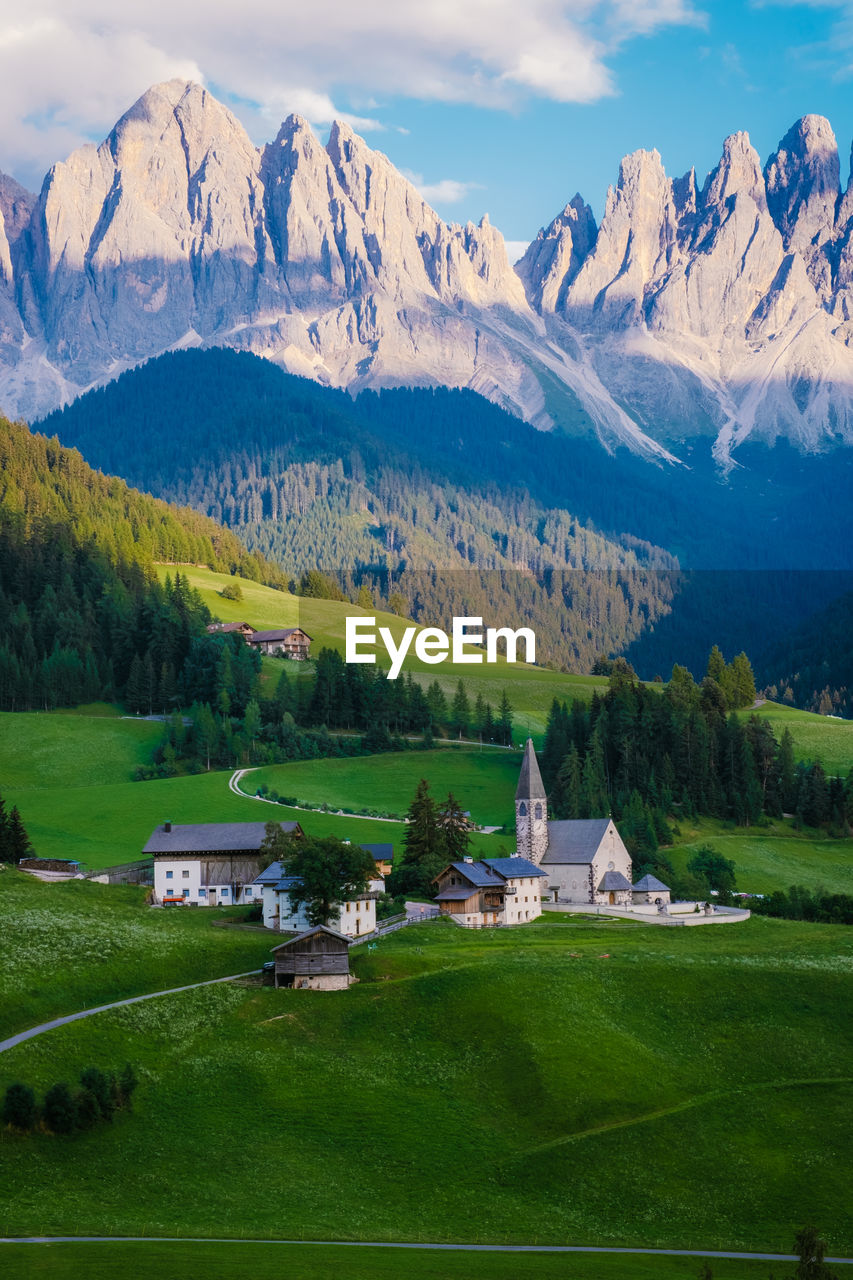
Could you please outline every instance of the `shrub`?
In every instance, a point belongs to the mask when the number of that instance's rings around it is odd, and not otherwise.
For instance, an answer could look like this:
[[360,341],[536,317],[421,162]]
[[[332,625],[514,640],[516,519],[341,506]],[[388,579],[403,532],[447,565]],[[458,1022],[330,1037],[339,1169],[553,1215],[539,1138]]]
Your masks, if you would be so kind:
[[77,1092],[74,1098],[75,1112],[75,1128],[82,1130],[87,1130],[93,1127],[102,1118],[102,1114],[98,1099],[93,1091],[88,1088],[83,1088]]
[[62,1082],[53,1085],[46,1095],[44,1105],[44,1117],[46,1125],[53,1133],[64,1135],[73,1132],[77,1123],[77,1111],[75,1101],[67,1084]]
[[106,1120],[111,1120],[116,1107],[116,1099],[114,1093],[114,1078],[107,1075],[96,1067],[88,1067],[81,1075],[80,1079],[83,1090],[91,1092],[96,1100],[100,1114]]
[[2,1117],[5,1124],[26,1132],[33,1128],[37,1119],[37,1110],[34,1091],[30,1086],[20,1083],[14,1083],[7,1088],[3,1104]]
[[224,585],[219,594],[222,598],[233,601],[242,601],[243,597],[242,587],[237,581]]
[[138,1085],[138,1080],[134,1070],[130,1064],[126,1064],[119,1077],[118,1086],[121,1105],[126,1107],[130,1107],[132,1101],[132,1097]]

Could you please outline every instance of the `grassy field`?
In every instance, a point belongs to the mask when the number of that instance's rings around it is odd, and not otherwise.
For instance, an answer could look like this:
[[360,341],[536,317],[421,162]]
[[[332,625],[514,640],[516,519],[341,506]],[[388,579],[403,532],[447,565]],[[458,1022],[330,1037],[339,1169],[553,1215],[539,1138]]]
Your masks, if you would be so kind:
[[[794,1227],[813,1220],[825,1231],[833,1254],[853,1252],[849,1197],[851,1140],[851,1024],[839,1015],[853,995],[853,938],[849,930],[755,919],[727,929],[663,930],[588,922],[471,935],[442,922],[405,930],[352,957],[359,984],[340,996],[247,987],[211,987],[128,1007],[55,1030],[0,1056],[0,1090],[16,1078],[42,1089],[61,1075],[71,1080],[88,1064],[136,1063],[141,1079],[132,1114],[73,1139],[0,1135],[0,1177],[7,1188],[6,1234],[235,1235],[324,1239],[526,1241],[789,1251]],[[459,1274],[552,1274],[585,1276],[696,1275],[699,1263],[531,1261],[531,1268],[461,1259]],[[417,1274],[455,1275],[447,1259],[409,1259],[401,1267]],[[374,1261],[351,1259],[346,1275]],[[192,1169],[192,1194],[181,1192]]]
[[242,784],[244,790],[253,792],[262,784],[302,803],[327,803],[351,809],[369,808],[377,812],[404,816],[420,779],[427,778],[435,797],[442,801],[450,791],[478,824],[494,826],[514,823],[514,799],[522,753],[498,749],[487,749],[443,747],[437,750],[345,759],[297,762],[261,768],[247,775]]
[[154,910],[144,907],[146,889],[134,886],[104,886],[81,881],[46,884],[9,869],[0,875],[0,991],[0,1039],[56,1016],[128,996],[256,969],[268,959],[272,935],[213,926],[214,919],[222,920],[228,913],[218,911]]
[[153,752],[163,733],[162,724],[120,717],[120,713],[106,704],[96,704],[76,712],[26,713],[0,712],[0,791],[19,789],[79,787],[129,781],[137,764],[150,763]]
[[769,721],[777,738],[781,738],[785,728],[789,728],[794,740],[796,759],[813,761],[820,760],[828,774],[846,775],[853,766],[853,722],[815,714],[780,704],[768,703],[758,709],[758,713]]
[[[463,677],[472,696],[479,692],[497,708],[505,688],[515,710],[516,735],[519,739],[529,731],[538,736],[544,732],[546,717],[554,698],[589,700],[596,689],[603,692],[607,687],[606,679],[588,676],[574,676],[524,664],[510,665],[503,661],[493,666],[444,663],[436,666],[425,665],[413,654],[406,659],[404,667],[427,685],[436,678],[447,694],[452,694],[459,679]],[[239,602],[225,600],[219,594],[221,587],[234,579],[207,569],[181,566],[180,570],[200,593],[213,614],[225,621],[248,621],[260,630],[299,625],[312,637],[315,651],[325,646],[344,652],[345,619],[348,615],[368,616],[368,612],[354,605],[295,596],[246,581],[240,583],[244,599]],[[377,617],[377,627],[386,626],[397,640],[411,622],[398,616],[374,612],[369,615]],[[175,573],[175,566],[160,566],[161,577]],[[268,678],[272,679],[277,666],[266,664]]]
[[677,869],[683,871],[690,856],[699,845],[708,844],[735,862],[738,888],[744,892],[766,893],[776,889],[786,889],[793,884],[801,884],[811,888],[823,887],[832,892],[853,894],[853,839],[832,840],[815,838],[814,833],[797,832],[789,822],[773,822],[766,828],[756,827],[748,829],[736,828],[708,820],[702,820],[696,823],[682,824],[682,834],[673,848],[664,851]]
[[[138,1280],[196,1280],[200,1276],[226,1280],[279,1280],[283,1275],[296,1280],[397,1280],[404,1274],[414,1280],[586,1280],[687,1280],[698,1275],[701,1258],[579,1256],[575,1255],[408,1251],[372,1247],[354,1248],[320,1245],[210,1244],[178,1242],[170,1243],[106,1243],[2,1246],[0,1257],[9,1267],[8,1276],[56,1280],[110,1280],[131,1276]],[[715,1280],[766,1280],[775,1264],[755,1261],[710,1259]],[[835,1267],[843,1277],[853,1274],[853,1267]]]

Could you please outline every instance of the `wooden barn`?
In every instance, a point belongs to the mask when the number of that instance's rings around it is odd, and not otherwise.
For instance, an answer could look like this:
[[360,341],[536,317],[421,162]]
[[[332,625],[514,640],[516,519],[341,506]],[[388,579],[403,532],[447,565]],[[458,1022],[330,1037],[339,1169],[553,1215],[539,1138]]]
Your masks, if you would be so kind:
[[244,636],[247,640],[255,634],[255,628],[250,624],[246,622],[218,622],[208,625],[206,629],[209,634],[231,634],[238,633]]
[[275,986],[320,990],[335,990],[347,988],[354,980],[349,971],[349,939],[341,934],[324,926],[317,926],[273,948],[275,960]]

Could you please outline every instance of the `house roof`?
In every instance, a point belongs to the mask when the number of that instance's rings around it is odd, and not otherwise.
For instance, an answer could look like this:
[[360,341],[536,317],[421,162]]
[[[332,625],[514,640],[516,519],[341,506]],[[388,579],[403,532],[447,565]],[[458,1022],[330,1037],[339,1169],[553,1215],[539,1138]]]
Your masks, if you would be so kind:
[[[435,901],[461,901],[466,900],[476,892],[477,886],[470,885],[466,886],[449,888],[435,896]],[[494,885],[491,887],[498,887]]]
[[544,864],[584,864],[591,863],[610,824],[611,818],[597,818],[593,819],[548,821],[548,848],[543,858]]
[[670,887],[663,883],[651,874],[647,874],[632,886],[634,890],[651,892],[652,891],[670,891]]
[[503,885],[503,878],[484,862],[478,861],[471,862],[457,862],[450,864],[450,867],[466,877],[470,883],[478,887],[491,887]]
[[311,642],[312,638],[300,628],[292,628],[255,631],[249,639],[251,643],[271,642],[278,640],[285,640],[295,635],[302,635]]
[[287,876],[282,876],[275,885],[275,891],[287,891],[301,883],[301,877]]
[[546,800],[546,795],[534,749],[532,739],[528,738],[525,747],[516,794],[516,800],[527,799]]
[[505,879],[521,877],[546,876],[546,872],[542,871],[540,867],[521,856],[515,856],[504,858],[485,858],[481,860]]
[[280,861],[275,861],[268,867],[258,875],[252,883],[255,885],[274,885],[283,876],[284,872]]
[[292,947],[319,933],[324,933],[344,943],[349,947],[352,940],[336,931],[325,926],[316,926],[280,944],[271,950],[274,954],[280,950]]
[[[152,834],[143,850],[143,854],[179,854],[228,852],[232,851],[258,853],[265,836],[267,823],[210,823],[202,824],[171,825],[171,830],[167,831],[165,825],[158,826]],[[299,822],[289,821],[278,824],[287,835],[299,829]]]
[[254,628],[248,622],[221,622],[210,624],[207,628],[208,633],[232,633],[246,629],[254,633]]
[[373,857],[375,861],[382,861],[393,862],[393,843],[375,843],[373,844],[361,844],[360,848],[370,853]]
[[632,888],[631,884],[621,872],[611,871],[607,871],[604,875],[598,889],[599,892],[606,891],[622,891],[626,890],[630,891]]

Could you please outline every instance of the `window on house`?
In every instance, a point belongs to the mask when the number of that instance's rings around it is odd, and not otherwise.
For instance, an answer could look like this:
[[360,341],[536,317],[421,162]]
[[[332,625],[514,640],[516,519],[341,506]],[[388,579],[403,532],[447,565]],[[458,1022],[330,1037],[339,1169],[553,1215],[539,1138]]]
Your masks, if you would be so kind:
[[206,897],[207,891],[205,888],[199,888],[198,893],[200,898],[201,897]]
[[182,894],[183,898],[187,899],[190,895],[190,893],[189,889],[183,889]]
[[166,879],[173,879],[173,871],[169,870],[170,871],[166,871]]
[[187,869],[182,871],[182,878],[187,879],[189,878],[189,870]]
[[247,887],[245,890],[245,896],[248,897],[252,897],[253,895],[253,891],[251,887]]
[[220,891],[222,896],[228,896],[229,892],[229,888],[227,887],[222,887]]

